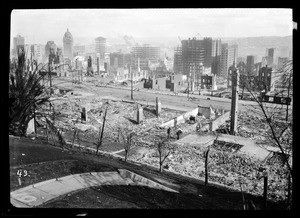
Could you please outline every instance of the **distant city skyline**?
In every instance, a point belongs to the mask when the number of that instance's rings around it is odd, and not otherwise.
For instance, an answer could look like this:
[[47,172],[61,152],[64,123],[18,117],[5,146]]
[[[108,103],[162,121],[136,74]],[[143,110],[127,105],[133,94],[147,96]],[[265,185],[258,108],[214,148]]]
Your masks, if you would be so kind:
[[109,38],[121,38],[125,35],[129,35],[135,38],[174,38],[179,36],[183,39],[196,36],[198,33],[203,37],[223,38],[240,37],[281,36],[285,36],[292,35],[293,24],[292,19],[292,9],[48,9],[44,10],[13,10],[11,14],[11,41],[10,45],[12,46],[12,38],[18,34],[22,35],[25,39],[25,44],[45,44],[49,41],[54,41],[58,45],[62,46],[63,36],[68,27],[74,38],[74,45],[81,44],[91,43],[96,37],[101,36],[107,38],[109,43]]

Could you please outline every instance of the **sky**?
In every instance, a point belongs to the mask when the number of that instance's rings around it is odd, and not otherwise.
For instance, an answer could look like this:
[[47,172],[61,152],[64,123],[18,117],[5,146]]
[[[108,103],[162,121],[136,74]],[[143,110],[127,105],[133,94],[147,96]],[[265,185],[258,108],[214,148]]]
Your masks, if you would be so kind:
[[245,37],[268,36],[285,36],[292,35],[293,22],[292,21],[292,9],[251,9],[246,9],[80,9],[55,9],[13,10],[11,14],[11,39],[18,34],[25,37],[25,44],[38,43],[45,44],[52,39],[56,44],[62,45],[63,36],[68,27],[74,39],[74,44],[84,44],[90,42],[95,38],[99,36],[115,38],[121,37],[125,35],[129,35],[135,38],[176,38],[179,36],[183,39],[194,37],[198,34],[203,37],[221,38],[228,37]]

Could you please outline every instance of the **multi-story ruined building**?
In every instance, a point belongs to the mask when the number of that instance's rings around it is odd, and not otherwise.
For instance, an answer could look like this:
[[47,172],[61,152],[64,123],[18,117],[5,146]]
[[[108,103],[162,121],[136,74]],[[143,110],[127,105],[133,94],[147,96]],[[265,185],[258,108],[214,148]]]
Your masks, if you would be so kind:
[[250,55],[248,57],[247,55],[246,66],[246,72],[252,74],[254,71],[255,67],[254,60],[254,56]]
[[55,54],[57,50],[57,47],[55,43],[53,42],[55,41],[48,41],[45,47],[45,51],[43,61],[44,63],[48,63],[49,61],[49,57],[50,53],[54,53]]
[[131,63],[133,68],[136,69],[137,69],[139,65],[140,69],[141,70],[149,70],[150,64],[150,62],[158,62],[158,61],[160,58],[160,48],[158,47],[153,47],[148,44],[144,44],[143,46],[138,46],[132,47],[132,52]]
[[100,59],[104,59],[105,58],[106,48],[106,39],[103,37],[100,36],[96,38],[95,41],[95,50],[96,54],[99,54],[100,55]]
[[238,50],[236,45],[231,45],[230,47],[227,43],[223,43],[225,44],[222,44],[221,58],[221,73],[220,75],[227,77],[229,67],[230,67],[235,63],[237,62],[237,55]]
[[25,47],[25,38],[20,35],[17,35],[17,36],[13,38],[13,53],[15,57],[17,57],[20,50],[20,49],[24,51]]
[[207,68],[211,68],[212,74],[220,74],[221,64],[221,40],[214,40],[210,37],[206,37],[202,39],[198,39],[194,37],[187,40],[181,40],[181,47],[176,47],[174,51],[174,73],[181,73],[188,76],[194,77],[193,74],[197,75],[201,71],[201,67]]

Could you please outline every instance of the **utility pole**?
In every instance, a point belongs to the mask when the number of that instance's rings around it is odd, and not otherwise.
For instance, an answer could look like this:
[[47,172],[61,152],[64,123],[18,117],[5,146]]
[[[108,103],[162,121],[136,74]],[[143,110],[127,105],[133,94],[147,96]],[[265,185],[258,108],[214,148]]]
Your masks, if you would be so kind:
[[52,93],[52,79],[51,75],[50,66],[51,62],[49,62],[48,65],[48,69],[50,84],[50,96]]
[[99,148],[102,144],[102,141],[104,130],[106,118],[107,112],[107,106],[105,112],[104,116],[103,123],[101,131],[101,133],[99,141],[97,148],[96,154],[97,156]]
[[266,210],[267,208],[267,200],[268,184],[268,176],[267,172],[264,172],[264,186],[263,197],[264,201],[263,204],[263,209]]
[[187,74],[187,79],[188,85],[187,96],[189,100],[189,91],[190,87],[189,89],[190,84],[189,86],[190,81],[189,80],[189,76]]
[[204,154],[205,158],[205,185],[204,183],[205,187],[208,183],[208,157],[210,149],[210,146],[207,150],[207,152],[206,150]]
[[131,100],[133,100],[133,74],[131,68],[131,63],[129,66],[129,71],[131,75]]
[[238,99],[239,95],[238,94],[239,90],[238,85],[239,87],[239,74],[237,69],[234,69],[232,73],[232,91],[231,108],[231,118],[230,129],[230,133],[231,135],[235,135],[237,130],[237,126],[238,110]]
[[290,94],[291,80],[292,73],[290,71],[289,75],[290,73],[289,77],[289,81],[287,82],[289,82],[288,87],[288,95],[286,101],[287,104],[285,105],[287,106],[286,109],[286,121],[288,121],[288,116],[289,106],[290,100],[289,102]]

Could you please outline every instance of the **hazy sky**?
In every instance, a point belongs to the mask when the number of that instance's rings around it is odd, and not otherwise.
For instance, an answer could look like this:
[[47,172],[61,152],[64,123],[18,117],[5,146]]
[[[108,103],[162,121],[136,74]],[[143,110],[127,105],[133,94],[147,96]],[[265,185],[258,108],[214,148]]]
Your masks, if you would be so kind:
[[85,43],[84,39],[92,39],[99,36],[108,37],[117,37],[125,35],[130,35],[136,38],[141,37],[176,37],[180,36],[182,39],[195,36],[199,33],[202,37],[209,36],[214,38],[223,37],[242,37],[265,36],[284,36],[291,35],[293,26],[292,19],[292,9],[84,9],[80,10],[76,9],[62,9],[50,10],[14,10],[11,14],[11,38],[19,34],[25,37],[25,43],[39,43],[46,44],[47,41],[52,40],[58,45],[62,45],[62,38],[68,27],[72,34],[76,44]]

